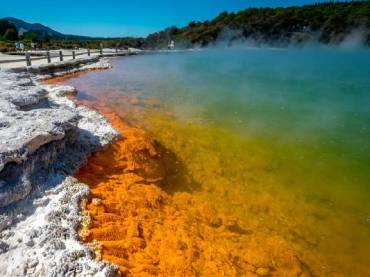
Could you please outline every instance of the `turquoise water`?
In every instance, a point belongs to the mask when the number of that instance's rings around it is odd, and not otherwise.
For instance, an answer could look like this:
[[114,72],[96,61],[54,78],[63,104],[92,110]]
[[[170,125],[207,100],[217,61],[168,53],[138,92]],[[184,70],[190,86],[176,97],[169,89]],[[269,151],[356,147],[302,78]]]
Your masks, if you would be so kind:
[[[340,49],[318,48],[294,49],[219,49],[181,53],[139,56],[112,60],[113,70],[94,72],[67,81],[78,88],[80,98],[90,97],[93,101],[104,102],[132,124],[146,129],[159,141],[174,152],[185,165],[199,187],[191,191],[195,196],[214,204],[219,211],[236,217],[242,226],[268,233],[281,235],[289,241],[313,271],[320,275],[367,276],[370,250],[370,51],[362,49]],[[180,189],[182,184],[176,184],[173,193]]]

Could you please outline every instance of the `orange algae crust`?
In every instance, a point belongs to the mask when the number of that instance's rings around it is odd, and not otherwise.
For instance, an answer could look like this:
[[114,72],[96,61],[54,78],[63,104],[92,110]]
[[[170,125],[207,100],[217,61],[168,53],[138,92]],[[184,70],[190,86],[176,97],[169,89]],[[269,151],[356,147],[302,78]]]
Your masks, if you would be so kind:
[[77,72],[75,73],[68,73],[64,75],[60,76],[53,76],[49,78],[47,78],[41,81],[44,84],[60,84],[71,78],[76,77],[77,77],[83,74],[83,72]]
[[105,69],[97,69],[93,68],[95,69],[85,69],[79,70],[75,72],[71,72],[65,73],[61,75],[57,76],[51,75],[51,76],[41,80],[41,83],[51,85],[55,84],[59,84],[63,83],[72,78],[75,78],[83,75],[88,73],[89,72],[103,70]]
[[185,167],[177,160],[176,156],[141,129],[129,126],[119,117],[102,106],[93,106],[108,118],[115,128],[121,132],[122,138],[115,142],[106,149],[93,155],[85,166],[79,170],[76,177],[91,186],[91,199],[86,202],[86,209],[91,218],[89,231],[84,234],[85,242],[99,250],[100,257],[117,265],[123,276],[312,276],[310,269],[299,259],[298,255],[282,237],[253,231],[239,224],[237,219],[228,217],[217,212],[215,208],[199,199],[191,192],[194,188],[194,184]]

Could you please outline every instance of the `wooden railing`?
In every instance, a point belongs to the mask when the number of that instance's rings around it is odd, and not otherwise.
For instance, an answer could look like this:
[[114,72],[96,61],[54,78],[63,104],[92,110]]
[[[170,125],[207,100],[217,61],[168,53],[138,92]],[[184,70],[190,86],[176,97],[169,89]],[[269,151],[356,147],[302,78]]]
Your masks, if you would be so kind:
[[136,53],[129,50],[121,50],[117,48],[112,51],[105,51],[104,51],[103,47],[98,50],[92,51],[89,49],[86,50],[86,52],[78,52],[77,54],[75,50],[69,51],[67,51],[71,54],[65,54],[62,50],[57,53],[53,52],[47,51],[43,53],[38,53],[37,52],[37,57],[31,57],[32,52],[17,53],[13,53],[18,55],[20,54],[24,54],[25,58],[23,59],[18,59],[6,60],[0,61],[0,64],[15,63],[22,62],[26,62],[26,66],[31,66],[33,61],[43,60],[47,59],[47,63],[51,63],[52,62],[52,58],[59,58],[60,62],[64,61],[65,56],[66,57],[72,57],[72,60],[75,60],[77,56],[88,55],[86,56],[91,56],[91,54],[97,54],[97,52],[100,56],[109,55],[114,55],[127,54]]

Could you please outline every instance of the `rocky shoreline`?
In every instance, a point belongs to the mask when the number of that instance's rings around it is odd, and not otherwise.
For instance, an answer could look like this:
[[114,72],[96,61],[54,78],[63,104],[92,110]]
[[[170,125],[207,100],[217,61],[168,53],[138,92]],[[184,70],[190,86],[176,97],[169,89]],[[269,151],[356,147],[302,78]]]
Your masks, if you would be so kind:
[[109,62],[105,59],[81,59],[73,62],[32,67],[25,70],[9,71],[0,71],[0,243],[0,276],[7,276],[91,276],[116,276],[117,268],[105,262],[96,261],[93,252],[80,242],[78,232],[84,218],[81,211],[81,201],[89,195],[89,188],[72,177],[74,173],[86,160],[89,155],[107,145],[119,135],[102,115],[84,106],[78,106],[65,95],[72,92],[75,88],[67,86],[43,85],[38,80],[84,70],[110,68]]

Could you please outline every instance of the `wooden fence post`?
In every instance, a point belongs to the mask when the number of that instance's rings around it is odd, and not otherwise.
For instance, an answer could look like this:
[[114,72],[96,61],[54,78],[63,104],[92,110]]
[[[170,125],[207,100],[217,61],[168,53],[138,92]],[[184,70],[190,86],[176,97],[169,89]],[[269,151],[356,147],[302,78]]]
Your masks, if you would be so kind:
[[48,51],[46,52],[47,58],[47,62],[50,63],[51,63],[51,61],[50,52]]
[[118,49],[117,46],[115,50],[116,54],[118,53]]
[[73,49],[72,53],[72,57],[74,61],[76,57],[75,55],[75,51]]
[[28,53],[25,54],[26,62],[27,66],[31,66],[31,61],[30,54]]
[[63,55],[62,51],[59,51],[59,55],[60,61],[63,61]]
[[88,47],[87,51],[87,55],[90,56],[90,49]]
[[100,47],[100,55],[103,55],[103,49],[101,44]]

